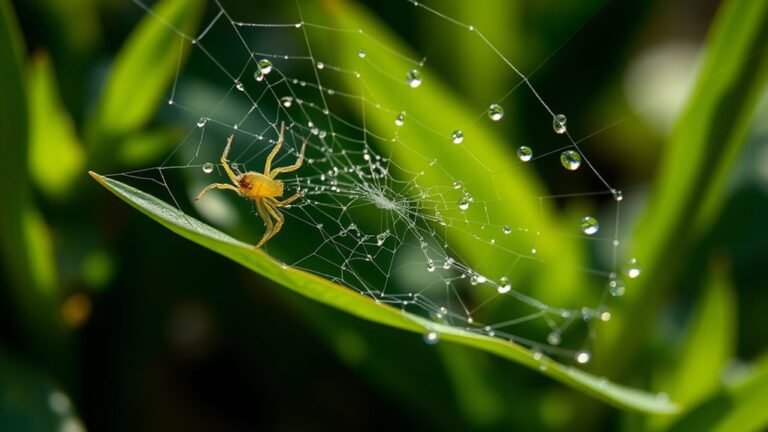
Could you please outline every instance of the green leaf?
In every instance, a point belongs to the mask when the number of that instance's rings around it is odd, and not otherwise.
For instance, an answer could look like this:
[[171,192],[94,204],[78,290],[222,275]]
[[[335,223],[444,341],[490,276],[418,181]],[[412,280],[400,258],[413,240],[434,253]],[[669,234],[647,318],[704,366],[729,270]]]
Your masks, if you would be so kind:
[[60,198],[68,193],[75,182],[82,174],[85,156],[69,114],[64,109],[60,99],[55,77],[49,57],[45,54],[40,54],[33,59],[29,74],[30,141],[29,154],[29,167],[31,176],[37,187],[50,197]]
[[722,4],[708,37],[703,64],[696,87],[673,131],[649,202],[634,239],[635,255],[644,267],[643,276],[627,282],[626,294],[614,325],[598,338],[600,349],[596,358],[611,359],[612,367],[631,366],[630,359],[637,353],[638,332],[643,332],[653,323],[660,300],[665,291],[675,289],[691,248],[707,231],[718,214],[726,194],[726,185],[735,160],[742,148],[756,109],[758,99],[765,88],[768,77],[768,57],[764,53],[768,40],[768,1],[730,0]]
[[0,246],[17,308],[14,310],[22,320],[23,337],[43,352],[49,352],[56,341],[51,340],[51,332],[57,328],[58,322],[55,312],[56,272],[51,236],[41,214],[35,205],[29,185],[27,157],[28,129],[26,83],[23,76],[23,44],[17,21],[8,0],[0,0],[0,80],[3,84],[3,95],[0,99],[0,159],[4,166],[0,173],[0,196],[4,199],[0,208]]
[[176,208],[148,194],[110,178],[91,172],[92,177],[113,193],[140,211],[177,234],[237,262],[247,268],[300,294],[358,317],[392,327],[417,333],[423,333],[428,330],[439,332],[441,340],[453,342],[485,351],[534,369],[561,382],[618,407],[633,410],[663,414],[675,412],[677,408],[673,403],[641,391],[624,387],[596,377],[575,368],[562,365],[548,358],[536,359],[533,352],[518,345],[496,338],[470,333],[458,328],[442,325],[384,304],[378,303],[349,289],[307,272],[287,267],[264,252],[234,239],[210,226],[183,213]]
[[[418,66],[402,58],[418,59],[411,49],[384,24],[358,3],[341,1],[329,3],[303,2],[303,14],[318,22],[332,21],[329,25],[335,28],[362,28],[365,35],[357,38],[341,32],[315,32],[311,34],[313,55],[319,59],[362,74],[365,98],[389,109],[406,111],[405,124],[397,130],[398,140],[382,140],[381,153],[388,154],[401,166],[411,172],[426,171],[418,178],[421,186],[446,186],[443,171],[463,182],[464,187],[479,201],[485,201],[485,207],[471,207],[466,213],[470,219],[486,217],[479,214],[485,209],[494,215],[494,220],[516,227],[536,227],[535,244],[542,268],[531,281],[539,288],[533,295],[544,303],[561,305],[584,304],[583,273],[571,270],[586,266],[585,259],[573,238],[557,235],[560,231],[552,200],[539,199],[548,194],[532,169],[522,164],[516,156],[516,149],[500,131],[477,119],[477,112],[430,68]],[[478,247],[475,236],[451,232],[452,245],[472,262],[482,262],[484,273],[506,274],[510,264],[508,255],[487,253],[487,248]],[[365,127],[385,137],[393,134],[395,114],[384,110],[365,109]],[[361,93],[361,80],[353,74],[341,74],[346,91],[353,94]],[[416,90],[406,85],[406,72],[416,67],[423,73],[423,84]],[[450,135],[456,129],[462,130],[465,138],[462,145],[452,145]],[[531,239],[520,238],[513,249],[528,251],[531,247]],[[433,157],[443,170],[423,170]],[[365,61],[354,55],[362,46],[367,50]],[[511,274],[512,278],[525,278],[527,270],[522,269]],[[418,119],[429,119],[429,127],[418,127]],[[545,116],[541,122],[551,128],[551,120]],[[360,110],[358,102],[350,110]]]
[[[118,54],[110,73],[96,113],[98,120],[98,137],[102,140],[126,134],[135,131],[148,123],[158,107],[166,89],[174,79],[179,62],[184,59],[172,53],[179,53],[183,57],[188,51],[191,42],[169,28],[167,23],[184,34],[194,34],[202,15],[205,4],[205,0],[163,0],[157,4],[152,13],[147,13]],[[106,144],[98,140],[91,145]]]
[[714,431],[731,432],[764,430],[768,425],[768,412],[765,408],[768,404],[768,358],[764,358],[756,364],[750,367],[747,375],[733,384],[726,385],[722,390],[700,404],[671,427],[668,432],[689,431]]
[[[736,333],[737,307],[733,287],[729,279],[728,266],[722,262],[714,262],[706,289],[697,304],[687,329],[685,341],[673,367],[665,367],[663,371],[664,375],[659,386],[683,406],[693,406],[710,395],[720,387],[724,368],[734,353]],[[653,418],[653,424],[659,427],[671,423],[669,417]]]

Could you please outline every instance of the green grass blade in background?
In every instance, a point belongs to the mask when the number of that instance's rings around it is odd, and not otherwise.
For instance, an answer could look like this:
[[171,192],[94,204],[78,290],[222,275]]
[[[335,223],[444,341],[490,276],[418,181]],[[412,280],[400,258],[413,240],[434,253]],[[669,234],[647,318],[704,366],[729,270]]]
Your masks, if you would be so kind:
[[29,149],[29,171],[35,185],[50,198],[62,198],[68,194],[78,177],[82,176],[85,156],[69,114],[65,110],[60,99],[55,76],[49,56],[41,53],[32,60],[29,70],[29,120],[30,126]]
[[[187,35],[195,34],[205,7],[205,0],[163,0],[157,4],[153,12],[146,14],[117,55],[109,75],[95,114],[97,118],[96,131],[90,131],[100,138],[89,144],[93,146],[111,146],[103,140],[121,136],[135,131],[148,123],[158,108],[166,90],[174,79],[180,61],[179,54],[185,55],[189,50],[190,41],[168,28],[167,23]],[[108,150],[98,148],[99,154]]]
[[[419,178],[419,185],[430,187],[446,186],[441,174],[424,169],[434,157],[443,170],[463,183],[468,190],[481,200],[499,200],[505,204],[493,208],[494,219],[515,227],[534,228],[543,235],[536,238],[537,257],[548,265],[547,270],[538,272],[531,282],[540,289],[533,294],[538,300],[559,306],[584,303],[583,273],[569,270],[585,267],[584,256],[570,237],[547,234],[560,232],[552,201],[538,199],[548,194],[531,168],[522,164],[515,154],[516,145],[484,121],[477,121],[478,114],[488,106],[471,104],[440,80],[440,76],[429,68],[420,68],[424,76],[423,84],[416,90],[406,85],[406,72],[416,66],[397,55],[392,55],[393,50],[412,59],[419,58],[399,37],[373,14],[357,3],[345,1],[324,4],[322,10],[316,2],[302,3],[303,13],[314,21],[323,22],[337,28],[362,28],[367,36],[359,40],[340,33],[312,34],[314,56],[348,70],[363,71],[365,83],[361,91],[361,80],[353,74],[343,74],[343,85],[352,94],[363,93],[368,100],[389,109],[403,109],[407,111],[404,125],[396,130],[400,142],[406,143],[407,151],[400,144],[384,142],[380,152],[389,155],[400,165],[412,172],[425,172]],[[470,262],[483,262],[484,269],[500,275],[506,274],[510,264],[506,258],[489,253],[472,236],[453,236],[452,245]],[[365,109],[365,126],[385,136],[393,134],[395,114],[379,110]],[[452,145],[450,135],[454,129],[461,129],[466,137],[461,145]],[[364,62],[356,55],[362,44],[367,51]],[[514,248],[529,251],[530,245],[521,240]],[[509,275],[512,279],[525,277],[526,271],[521,270]],[[549,127],[551,120],[544,114],[540,120]],[[421,127],[416,123],[423,118],[430,127]],[[468,213],[481,211],[480,205],[469,209]],[[359,113],[360,105],[358,101],[351,109]],[[458,27],[456,31],[470,31]]]
[[703,431],[732,432],[742,432],[765,430],[768,425],[768,378],[768,357],[746,368],[748,373],[733,384],[727,385],[720,391],[697,406],[671,427],[668,432]]
[[[728,264],[716,260],[712,266],[704,293],[699,299],[685,334],[685,338],[680,351],[675,358],[673,366],[658,364],[662,374],[657,387],[665,390],[674,400],[684,406],[694,406],[720,388],[724,368],[733,357],[736,343],[737,308],[734,285],[730,282]],[[661,429],[662,426],[671,424],[674,419],[666,416],[651,419],[653,429]]]
[[520,346],[500,339],[469,333],[457,328],[442,325],[376,302],[349,289],[312,274],[288,267],[272,258],[264,252],[253,248],[185,214],[161,200],[113,179],[90,173],[93,177],[107,189],[132,206],[177,234],[235,261],[249,269],[286,287],[314,300],[367,320],[416,333],[423,333],[428,329],[439,332],[441,340],[453,342],[488,352],[538,371],[578,390],[621,408],[638,411],[662,414],[675,412],[677,408],[674,403],[643,392],[614,384],[572,367],[562,365],[547,358],[536,360],[532,352]]
[[0,0],[0,81],[3,85],[3,94],[0,98],[0,158],[4,166],[0,173],[0,196],[2,200],[0,207],[0,244],[4,266],[10,282],[7,287],[13,297],[15,317],[22,324],[18,330],[24,339],[39,356],[49,356],[57,350],[61,328],[56,309],[57,279],[51,235],[40,212],[35,205],[29,183],[27,155],[28,129],[26,83],[23,77],[23,43],[16,18],[8,0]]
[[646,330],[657,317],[657,307],[665,291],[672,290],[686,265],[692,246],[709,228],[719,211],[726,193],[726,184],[734,161],[742,147],[759,99],[768,78],[768,57],[765,49],[768,44],[768,2],[747,0],[728,0],[722,4],[708,36],[703,65],[696,87],[673,131],[647,208],[637,230],[633,251],[644,268],[642,277],[627,281],[626,294],[611,326],[605,326],[598,339],[599,349],[596,360],[604,359],[610,369],[630,368],[640,340],[633,335]]

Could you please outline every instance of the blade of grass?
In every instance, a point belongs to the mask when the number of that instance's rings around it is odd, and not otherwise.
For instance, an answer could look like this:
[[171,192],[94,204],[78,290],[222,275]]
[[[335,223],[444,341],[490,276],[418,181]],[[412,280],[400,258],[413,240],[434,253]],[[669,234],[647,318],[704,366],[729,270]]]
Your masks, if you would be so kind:
[[485,351],[536,370],[578,390],[616,406],[631,410],[663,414],[676,412],[676,406],[668,400],[609,382],[572,367],[562,365],[548,358],[536,359],[533,352],[516,344],[498,339],[466,332],[461,329],[438,324],[373,300],[318,276],[288,267],[272,258],[261,250],[257,250],[183,213],[176,208],[148,194],[110,178],[91,172],[91,176],[104,187],[135,208],[177,234],[226,257],[265,277],[270,279],[300,294],[363,319],[420,334],[430,330],[438,332],[441,340],[453,342]]
[[[171,25],[180,32],[188,35],[193,34],[198,26],[205,6],[205,0],[162,0],[151,13],[146,14],[118,54],[109,75],[96,112],[96,124],[88,125],[94,129],[89,130],[89,145],[101,156],[109,150],[100,148],[109,144],[115,138],[137,130],[147,123],[160,105],[160,100],[174,78],[178,66],[188,52],[191,42],[166,26]],[[173,56],[169,53],[180,53]]]
[[[341,1],[322,4],[326,9],[320,11],[314,1],[302,4],[303,13],[322,23],[332,16],[331,26],[335,28],[361,28],[366,36],[359,39],[337,32],[316,32],[311,34],[313,54],[319,59],[324,59],[347,70],[360,71],[365,75],[361,80],[353,74],[342,74],[343,84],[351,94],[363,94],[369,102],[390,109],[403,109],[407,111],[404,125],[397,129],[397,138],[380,150],[409,171],[419,174],[419,185],[439,188],[447,186],[440,169],[426,170],[431,158],[435,158],[444,172],[463,182],[463,186],[478,199],[502,203],[493,208],[494,219],[515,227],[525,227],[542,234],[531,243],[528,238],[508,239],[517,242],[511,249],[523,251],[536,247],[539,261],[553,265],[537,273],[532,282],[538,288],[535,295],[540,301],[561,306],[567,304],[583,304],[583,274],[564,267],[572,265],[573,269],[586,266],[584,256],[570,237],[547,234],[560,232],[552,200],[539,200],[547,193],[535,174],[516,157],[515,147],[482,121],[477,121],[479,112],[473,112],[465,101],[440,80],[439,75],[428,68],[415,65],[393,51],[412,59],[419,59],[387,26],[362,6],[354,2]],[[480,262],[497,277],[507,273],[510,263],[507,255],[487,253],[489,249],[478,246],[477,239],[472,236],[453,235],[451,244],[472,262]],[[367,128],[383,136],[391,136],[395,130],[393,113],[364,107],[364,120]],[[419,68],[424,76],[423,84],[416,90],[406,84],[406,71]],[[466,211],[470,218],[484,219],[482,206],[476,204]],[[463,130],[465,138],[461,145],[452,144],[450,134],[457,129]],[[507,275],[512,278],[525,278],[526,269]],[[362,45],[368,51],[364,60],[355,55]],[[427,127],[419,127],[419,119],[426,120]],[[541,120],[548,125],[551,121],[545,115]],[[357,102],[351,109],[359,110],[361,103]]]
[[38,188],[48,196],[54,198],[62,198],[70,191],[75,182],[82,174],[85,156],[71,119],[62,105],[49,55],[42,53],[34,57],[29,69],[30,144],[29,149],[29,166],[31,177]]
[[634,242],[637,259],[644,265],[642,278],[627,281],[626,294],[612,326],[607,326],[598,339],[598,360],[607,359],[611,377],[631,367],[642,339],[636,335],[651,333],[645,330],[656,320],[658,307],[665,292],[673,289],[686,265],[686,258],[693,244],[708,230],[719,211],[726,193],[726,185],[734,160],[742,148],[760,96],[765,87],[768,76],[768,59],[765,48],[768,44],[768,3],[748,0],[730,0],[723,3],[708,37],[705,58],[698,82],[685,110],[675,126],[648,206],[638,228]]

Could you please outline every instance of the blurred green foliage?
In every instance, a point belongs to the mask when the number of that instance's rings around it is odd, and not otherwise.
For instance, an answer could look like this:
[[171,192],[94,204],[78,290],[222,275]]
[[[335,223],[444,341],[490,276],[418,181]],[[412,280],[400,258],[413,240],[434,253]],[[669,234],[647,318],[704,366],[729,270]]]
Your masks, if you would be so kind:
[[[683,408],[677,416],[638,414],[609,407],[585,394],[595,394],[623,407],[639,407],[598,386],[593,377],[552,365],[546,373],[581,389],[582,393],[507,360],[530,364],[528,353],[494,341],[444,334],[445,343],[427,348],[418,337],[354,317],[420,332],[422,327],[352,295],[323,280],[283,271],[265,255],[247,253],[226,237],[190,232],[167,218],[161,223],[267,277],[261,277],[163,230],[89,181],[84,168],[108,172],[143,167],[165,156],[180,136],[173,119],[155,119],[159,107],[170,90],[180,53],[179,41],[154,18],[129,1],[106,1],[0,0],[0,197],[1,288],[0,331],[0,430],[43,431],[84,426],[92,430],[254,430],[382,429],[513,430],[758,430],[768,426],[766,339],[763,310],[768,301],[762,257],[768,256],[768,201],[759,163],[768,133],[755,118],[768,79],[768,2],[727,0],[688,22],[689,38],[708,34],[698,84],[669,136],[650,130],[639,118],[618,123],[584,144],[622,185],[649,182],[657,158],[660,166],[631,241],[645,267],[609,326],[601,328],[592,374],[666,394]],[[616,121],[615,111],[628,110],[621,89],[621,72],[642,43],[651,44],[682,11],[709,10],[695,1],[610,3],[545,1],[526,5],[500,0],[477,7],[455,0],[440,5],[452,15],[474,23],[524,69],[543,93],[557,95],[564,112],[581,114],[594,132]],[[339,26],[361,26],[404,52],[400,40],[435,42],[430,27],[401,17],[391,2],[302,2],[306,14],[330,14]],[[451,88],[455,86],[483,101],[507,89],[515,77],[504,68],[484,68],[479,79],[467,80],[458,68],[440,64],[426,72],[434,85],[423,110],[448,125],[468,116]],[[154,11],[191,34],[211,7],[200,0],[160,0]],[[512,156],[503,139],[477,127],[482,158],[502,166]],[[481,64],[492,60],[459,37],[450,43],[457,58]],[[548,185],[510,172],[505,187],[524,187],[535,198]],[[290,1],[258,6],[263,17],[296,16]],[[552,261],[576,263],[589,259],[577,248],[563,243]],[[344,38],[318,46],[340,66],[351,59],[337,53]],[[378,98],[396,105],[400,96],[381,83],[369,82]],[[508,216],[526,226],[538,210],[520,204]],[[523,124],[534,115],[521,103],[506,113]],[[226,6],[234,12],[254,9],[252,2],[232,0]],[[538,280],[537,297],[564,273],[550,272],[551,281]],[[544,223],[557,224],[559,209],[547,208]],[[345,310],[348,314],[294,294],[294,290]],[[535,133],[520,127],[514,138],[538,139]],[[462,177],[484,188],[489,180],[469,174]],[[118,183],[107,183],[117,194],[132,194]],[[459,173],[462,160],[446,158],[446,163]],[[429,145],[428,138],[411,136],[409,142]],[[665,396],[651,403],[667,407]]]

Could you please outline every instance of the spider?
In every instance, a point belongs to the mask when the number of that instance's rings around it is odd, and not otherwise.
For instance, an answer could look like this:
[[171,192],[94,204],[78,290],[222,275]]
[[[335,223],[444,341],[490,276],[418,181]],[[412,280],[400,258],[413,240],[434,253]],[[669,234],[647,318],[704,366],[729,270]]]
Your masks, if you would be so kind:
[[234,134],[228,137],[226,146],[220,160],[221,165],[234,185],[223,183],[213,183],[204,188],[196,197],[195,201],[199,200],[209,191],[213,189],[225,189],[234,191],[240,195],[253,201],[260,217],[266,225],[266,230],[259,242],[255,245],[255,249],[262,247],[266,242],[279,232],[283,225],[285,220],[279,209],[295,201],[303,196],[302,191],[282,201],[278,200],[284,193],[284,183],[274,178],[282,173],[292,172],[300,168],[303,162],[307,140],[303,141],[301,151],[296,162],[293,165],[271,169],[272,162],[283,144],[285,124],[282,122],[278,142],[267,157],[263,174],[258,172],[250,171],[243,174],[239,172],[235,173],[230,166],[227,159],[234,136]]

